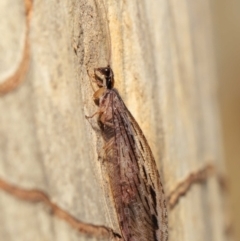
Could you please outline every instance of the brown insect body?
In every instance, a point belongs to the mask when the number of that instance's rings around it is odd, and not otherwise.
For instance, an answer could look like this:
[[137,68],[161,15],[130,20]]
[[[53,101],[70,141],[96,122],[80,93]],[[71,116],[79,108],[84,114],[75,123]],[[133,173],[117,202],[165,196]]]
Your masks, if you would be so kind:
[[[95,92],[94,97],[99,106],[99,115],[98,120],[105,143],[105,153],[103,158],[106,166],[109,177],[111,189],[122,235],[125,241],[165,241],[168,239],[167,222],[167,211],[162,183],[150,148],[139,126],[125,105],[118,92],[113,86],[114,80],[113,73],[109,65],[108,67],[95,69],[95,75],[98,83],[101,88]],[[97,71],[103,76],[103,80],[97,75]]]

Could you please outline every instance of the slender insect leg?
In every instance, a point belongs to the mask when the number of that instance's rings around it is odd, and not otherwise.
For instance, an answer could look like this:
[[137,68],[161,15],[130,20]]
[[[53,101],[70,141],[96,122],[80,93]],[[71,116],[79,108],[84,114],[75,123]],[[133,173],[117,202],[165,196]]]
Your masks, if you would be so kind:
[[102,81],[98,78],[97,79],[96,74],[94,69],[94,77],[90,74],[88,69],[87,68],[87,73],[91,81],[91,87],[95,93],[96,91],[98,90],[94,87],[93,82],[97,84],[98,86],[102,87],[103,85]]
[[104,85],[104,80],[97,74],[98,68],[94,68],[95,80],[95,81],[98,85],[99,87],[103,87]]
[[100,131],[99,127],[95,126],[90,120],[92,118],[96,115],[98,114],[99,115],[103,112],[100,111],[98,111],[96,112],[90,116],[85,115],[85,117],[88,121],[89,123],[96,132],[100,132]]
[[[89,119],[94,117],[95,115],[99,114],[99,119],[100,119],[105,110],[105,106],[104,108],[99,108],[98,111],[97,111],[93,114],[90,116],[85,115],[85,118]],[[102,89],[98,89],[96,92],[100,91]]]
[[98,111],[96,112],[90,116],[85,115],[86,120],[87,119],[90,119],[94,117],[96,115],[102,113],[102,111]]

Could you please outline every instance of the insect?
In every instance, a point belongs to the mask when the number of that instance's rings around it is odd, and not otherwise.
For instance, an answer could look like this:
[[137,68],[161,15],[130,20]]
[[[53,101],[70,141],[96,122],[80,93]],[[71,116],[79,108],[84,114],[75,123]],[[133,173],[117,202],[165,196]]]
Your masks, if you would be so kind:
[[163,187],[152,152],[142,131],[132,115],[127,108],[114,86],[114,73],[109,65],[106,67],[94,69],[95,79],[99,88],[94,94],[94,101],[99,106],[98,110],[92,117],[96,114],[98,115],[98,123],[105,143],[103,160],[109,176],[109,183],[112,194],[122,236],[125,241],[166,241],[168,238],[168,230],[167,211]]

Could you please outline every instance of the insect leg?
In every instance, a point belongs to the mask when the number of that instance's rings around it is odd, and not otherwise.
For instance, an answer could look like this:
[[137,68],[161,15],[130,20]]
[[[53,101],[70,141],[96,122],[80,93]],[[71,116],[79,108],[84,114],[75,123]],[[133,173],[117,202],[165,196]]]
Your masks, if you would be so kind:
[[91,80],[91,87],[95,93],[96,91],[98,90],[94,87],[93,82],[95,83],[100,87],[104,86],[103,85],[103,81],[100,79],[101,78],[97,76],[94,69],[94,75],[93,77],[91,74],[90,74],[88,69],[87,68],[87,73],[89,77]]
[[94,117],[96,115],[102,113],[102,111],[98,111],[96,112],[90,116],[85,115],[86,120],[87,119],[90,119]]
[[97,73],[99,71],[98,68],[94,68],[95,82],[97,83],[99,87],[101,87],[105,86],[104,81]]

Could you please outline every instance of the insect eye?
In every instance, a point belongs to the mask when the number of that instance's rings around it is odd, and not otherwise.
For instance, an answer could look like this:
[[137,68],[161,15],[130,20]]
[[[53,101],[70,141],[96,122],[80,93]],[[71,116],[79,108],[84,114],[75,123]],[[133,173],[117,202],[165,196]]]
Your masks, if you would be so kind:
[[110,75],[110,71],[109,68],[105,68],[104,71],[106,76],[109,76]]

